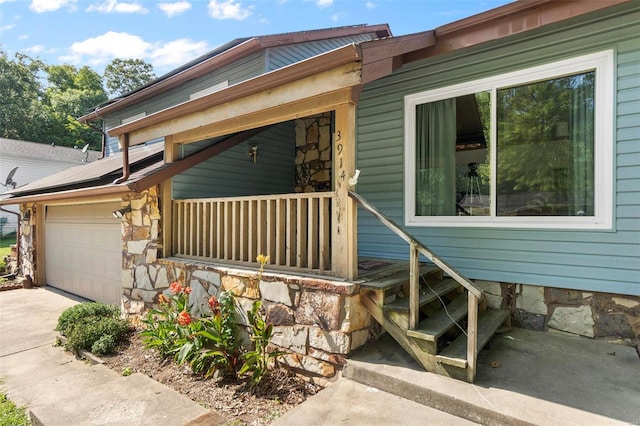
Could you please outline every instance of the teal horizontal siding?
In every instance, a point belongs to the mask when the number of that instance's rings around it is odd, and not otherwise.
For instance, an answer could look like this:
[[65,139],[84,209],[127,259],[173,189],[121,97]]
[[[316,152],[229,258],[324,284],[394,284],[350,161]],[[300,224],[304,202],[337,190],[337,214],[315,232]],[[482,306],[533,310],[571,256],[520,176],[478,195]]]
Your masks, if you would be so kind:
[[[173,198],[178,199],[201,198],[288,193],[294,192],[295,180],[294,168],[295,152],[295,128],[293,122],[285,122],[272,127],[260,134],[189,169],[173,178]],[[183,146],[186,154],[202,148],[212,142],[202,142]],[[255,164],[247,152],[254,143],[258,148],[257,160]]]
[[376,37],[375,33],[369,33],[343,37],[294,44],[276,47],[267,49],[267,70],[271,71],[312,57],[325,52],[353,43],[368,41]]
[[[421,61],[407,65],[390,76],[365,86],[358,108],[358,138],[357,165],[361,172],[357,191],[396,223],[404,227],[404,96],[423,91],[607,49],[614,49],[616,62],[615,79],[616,94],[614,140],[615,191],[614,226],[612,230],[588,230],[487,228],[405,227],[407,231],[470,278],[627,294],[640,295],[640,3],[623,4],[599,15],[594,14],[571,21],[563,28],[557,25],[521,34],[472,48],[441,58]],[[358,242],[360,255],[404,259],[408,258],[408,246],[367,213],[360,209],[358,217]]]

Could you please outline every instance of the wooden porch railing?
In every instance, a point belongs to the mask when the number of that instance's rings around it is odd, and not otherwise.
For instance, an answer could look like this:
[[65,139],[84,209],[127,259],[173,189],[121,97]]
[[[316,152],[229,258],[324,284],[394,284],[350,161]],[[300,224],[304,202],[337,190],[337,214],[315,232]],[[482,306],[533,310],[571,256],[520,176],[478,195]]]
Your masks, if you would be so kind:
[[410,270],[409,317],[409,329],[415,329],[419,319],[419,283],[420,275],[419,254],[424,255],[427,259],[446,273],[468,291],[468,324],[466,333],[467,337],[467,375],[471,377],[471,382],[475,376],[477,353],[478,304],[483,292],[470,281],[433,253],[425,246],[404,230],[356,193],[349,191],[349,196],[360,206],[375,217],[393,232],[409,244]]
[[173,255],[181,257],[254,263],[258,254],[269,255],[271,267],[331,273],[331,250],[330,246],[331,224],[331,204],[335,192],[321,193],[283,194],[264,196],[177,200],[173,200]]

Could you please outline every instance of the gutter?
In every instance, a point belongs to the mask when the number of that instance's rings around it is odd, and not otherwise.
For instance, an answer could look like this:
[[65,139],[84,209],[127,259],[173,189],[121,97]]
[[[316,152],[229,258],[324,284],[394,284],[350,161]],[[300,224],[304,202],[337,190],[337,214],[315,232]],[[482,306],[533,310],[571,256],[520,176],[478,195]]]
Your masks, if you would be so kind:
[[57,201],[73,199],[88,198],[106,197],[118,195],[133,191],[133,188],[128,185],[112,186],[104,186],[70,190],[53,193],[38,194],[12,198],[0,201],[0,206],[5,205],[27,203],[31,203]]
[[3,208],[0,205],[0,211],[13,214],[16,215],[17,219],[16,234],[16,245],[17,261],[17,265],[18,271],[19,271],[21,255],[20,252],[20,244],[21,234],[20,230],[21,224],[21,218],[20,214]]

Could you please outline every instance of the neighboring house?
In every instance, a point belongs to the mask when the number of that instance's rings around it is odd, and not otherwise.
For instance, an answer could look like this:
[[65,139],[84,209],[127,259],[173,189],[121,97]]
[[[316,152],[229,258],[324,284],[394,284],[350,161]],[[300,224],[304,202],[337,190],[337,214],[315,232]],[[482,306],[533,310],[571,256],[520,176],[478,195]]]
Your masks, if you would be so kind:
[[[99,152],[88,150],[84,152],[80,149],[4,138],[0,138],[0,184],[4,185],[12,169],[17,168],[11,179],[15,186],[11,185],[0,187],[0,193],[11,190],[15,187],[20,187],[39,179],[70,167],[92,162],[100,156]],[[2,234],[5,235],[16,231],[17,219],[15,215],[0,211],[0,217]],[[4,207],[8,210],[18,212],[20,208],[16,205]]]
[[[292,353],[285,361],[308,374],[332,376],[352,351],[380,335],[379,322],[425,369],[473,381],[477,352],[504,321],[539,330],[551,328],[584,336],[636,338],[640,332],[640,123],[640,4],[632,1],[568,2],[537,0],[512,3],[430,31],[396,38],[383,34],[310,55],[221,89],[209,76],[241,65],[256,54],[264,61],[272,46],[251,39],[226,47],[86,116],[83,121],[104,117],[110,138],[117,138],[123,152],[108,158],[110,166],[86,165],[92,175],[83,181],[60,174],[57,189],[42,181],[12,194],[36,229],[23,247],[24,270],[36,283],[60,285],[51,279],[59,265],[73,269],[65,253],[74,245],[33,253],[31,247],[48,242],[58,223],[71,224],[55,240],[64,245],[64,234],[85,235],[74,221],[87,209],[94,208],[95,228],[108,221],[122,239],[109,250],[122,260],[122,276],[107,299],[135,314],[151,306],[174,279],[190,285],[196,305],[222,289],[234,292],[243,306],[258,298],[264,299],[267,317],[276,327],[274,343]],[[93,270],[76,270],[77,282],[62,285],[80,294]],[[269,254],[270,262],[260,282],[255,282],[257,254]],[[218,90],[189,100],[194,85],[202,80]],[[164,157],[161,163],[159,144],[134,147],[163,139]],[[84,254],[101,244],[89,239]],[[467,324],[464,336],[452,323]],[[295,37],[271,36],[294,44]],[[314,33],[326,38],[337,29]],[[122,219],[109,218],[120,207]],[[111,183],[119,170],[123,177]]]

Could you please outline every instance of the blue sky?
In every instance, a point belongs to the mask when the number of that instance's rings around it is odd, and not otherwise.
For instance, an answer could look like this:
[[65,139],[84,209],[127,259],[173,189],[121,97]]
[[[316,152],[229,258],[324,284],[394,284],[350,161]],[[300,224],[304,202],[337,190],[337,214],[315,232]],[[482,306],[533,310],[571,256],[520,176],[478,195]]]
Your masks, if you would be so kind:
[[105,65],[115,58],[140,58],[152,64],[156,74],[160,75],[234,38],[358,24],[373,24],[388,23],[394,35],[401,35],[423,31],[479,13],[510,2],[506,0],[164,0],[160,1],[140,0],[0,0],[0,48],[11,57],[18,51],[43,59],[49,64],[71,64],[79,67],[87,65],[102,74]]

